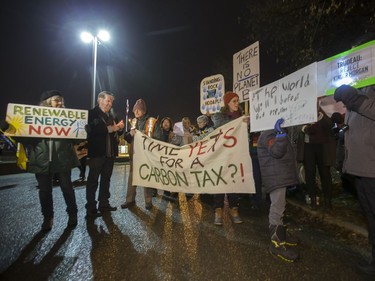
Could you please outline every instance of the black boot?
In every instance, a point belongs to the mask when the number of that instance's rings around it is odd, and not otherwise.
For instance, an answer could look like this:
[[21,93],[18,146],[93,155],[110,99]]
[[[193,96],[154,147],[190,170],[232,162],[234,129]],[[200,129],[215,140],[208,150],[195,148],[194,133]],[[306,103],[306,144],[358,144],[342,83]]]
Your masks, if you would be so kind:
[[44,217],[43,224],[42,222],[41,230],[46,232],[51,230],[53,225],[53,217]]
[[295,261],[299,258],[299,254],[295,247],[289,247],[286,242],[286,230],[285,226],[281,225],[270,225],[271,244],[270,245],[269,249],[271,254],[276,256],[282,259],[283,260],[290,262],[294,262]]

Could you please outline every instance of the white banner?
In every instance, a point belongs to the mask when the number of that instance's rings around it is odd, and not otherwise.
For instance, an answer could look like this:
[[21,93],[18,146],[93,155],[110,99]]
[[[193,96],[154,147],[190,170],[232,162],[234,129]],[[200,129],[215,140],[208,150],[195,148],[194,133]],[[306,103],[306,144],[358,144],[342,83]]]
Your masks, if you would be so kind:
[[249,95],[250,91],[254,90],[259,88],[260,84],[260,76],[259,55],[260,57],[259,48],[259,43],[258,41],[239,52],[238,52],[233,55],[233,91],[239,95],[240,102],[249,100]]
[[6,121],[10,126],[8,130],[6,130],[5,135],[9,136],[26,137],[38,137],[78,139],[86,139],[85,125],[87,124],[88,112],[87,110],[47,107],[9,103],[7,109]]
[[143,186],[156,188],[174,192],[193,193],[197,194],[204,193],[216,194],[221,193],[255,193],[255,188],[252,173],[252,166],[249,151],[247,128],[247,124],[241,117],[218,128],[202,140],[191,144],[180,147],[153,139],[137,131],[134,140],[133,175],[133,185]]
[[317,121],[317,64],[314,63],[283,78],[250,93],[250,108],[251,132],[267,130],[273,128],[276,121],[280,118],[284,119],[283,127],[286,127],[315,122]]

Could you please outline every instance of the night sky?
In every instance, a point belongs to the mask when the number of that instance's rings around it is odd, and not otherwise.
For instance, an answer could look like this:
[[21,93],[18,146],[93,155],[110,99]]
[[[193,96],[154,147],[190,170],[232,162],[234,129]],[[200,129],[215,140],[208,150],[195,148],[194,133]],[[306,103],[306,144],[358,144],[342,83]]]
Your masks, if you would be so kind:
[[[116,97],[114,108],[119,117],[124,118],[126,99],[130,101],[130,112],[137,98],[145,99],[151,116],[170,116],[177,122],[184,116],[188,116],[194,121],[199,114],[199,93],[200,81],[204,78],[217,73],[218,56],[231,60],[234,53],[246,47],[237,40],[236,20],[239,8],[235,6],[236,1],[151,0],[117,1],[110,0],[102,1],[87,0],[83,1],[72,0],[58,1],[15,1],[2,2],[0,17],[2,42],[0,56],[2,94],[0,107],[1,119],[5,118],[7,103],[38,104],[41,92],[50,89],[58,89],[64,94],[66,107],[84,109],[89,109],[91,104],[92,72],[92,45],[83,43],[80,38],[81,30],[96,33],[100,27],[108,30],[112,39],[98,47],[97,78],[97,91],[106,90],[113,92]],[[231,85],[227,82],[225,90],[231,90]]]

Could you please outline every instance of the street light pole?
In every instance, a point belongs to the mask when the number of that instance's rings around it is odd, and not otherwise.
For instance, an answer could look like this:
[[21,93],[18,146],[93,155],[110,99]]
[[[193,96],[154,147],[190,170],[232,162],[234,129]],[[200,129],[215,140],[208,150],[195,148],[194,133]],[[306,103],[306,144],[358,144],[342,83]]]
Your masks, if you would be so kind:
[[89,43],[92,42],[93,44],[93,49],[92,58],[93,68],[92,87],[91,108],[95,107],[96,101],[96,88],[97,68],[97,50],[99,42],[109,41],[109,33],[105,31],[101,30],[96,36],[94,36],[90,33],[86,32],[82,32],[81,34],[81,38],[85,43]]
[[92,88],[92,95],[91,108],[94,108],[96,103],[96,81],[97,63],[97,54],[98,40],[97,36],[94,36],[93,43],[93,69]]

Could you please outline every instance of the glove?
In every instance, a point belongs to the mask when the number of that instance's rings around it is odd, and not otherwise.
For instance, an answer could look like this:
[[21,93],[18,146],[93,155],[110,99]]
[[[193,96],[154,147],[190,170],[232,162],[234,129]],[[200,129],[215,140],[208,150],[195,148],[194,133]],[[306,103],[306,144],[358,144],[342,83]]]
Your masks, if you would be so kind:
[[277,134],[276,135],[277,138],[281,137],[285,137],[286,135],[286,134],[281,128],[281,124],[285,121],[283,120],[285,119],[281,118],[277,120],[275,124],[274,128]]
[[363,95],[358,94],[357,90],[354,88],[350,86],[346,85],[342,85],[335,90],[334,94],[334,98],[337,102],[342,101],[349,110],[357,110],[363,102],[367,97]]

